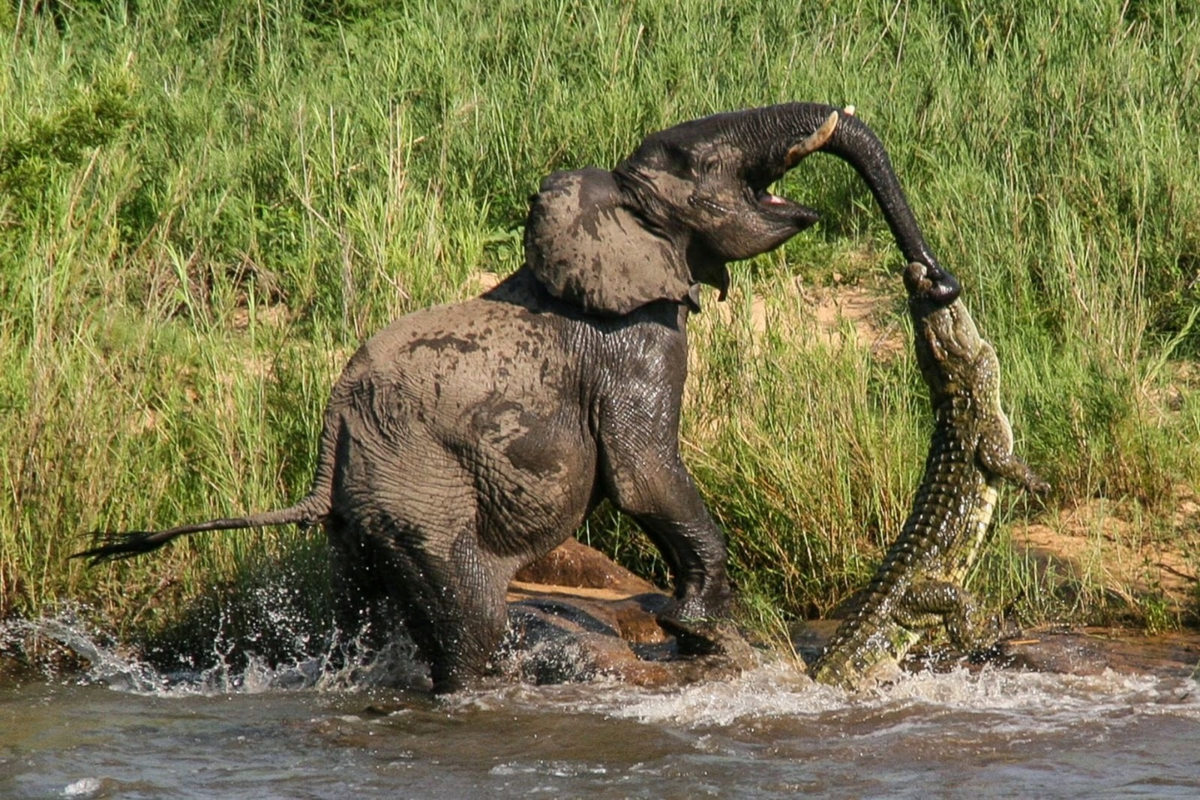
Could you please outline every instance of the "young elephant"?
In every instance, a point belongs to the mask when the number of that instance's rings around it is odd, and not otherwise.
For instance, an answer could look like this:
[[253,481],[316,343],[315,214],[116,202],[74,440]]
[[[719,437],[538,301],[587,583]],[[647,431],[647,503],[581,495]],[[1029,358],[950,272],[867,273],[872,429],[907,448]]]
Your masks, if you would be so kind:
[[359,348],[337,383],[326,411],[316,474],[309,494],[288,509],[149,532],[113,534],[83,555],[94,563],[150,551],[185,533],[295,523],[324,525],[331,547],[343,630],[397,611],[430,666],[435,690],[449,692],[482,673],[507,627],[505,588],[516,571],[565,540],[603,498],[634,518],[661,551],[676,581],[674,620],[722,617],[730,599],[724,536],[708,513],[678,452],[677,432],[687,361],[686,319],[698,305],[700,283],[727,289],[726,263],[769,251],[817,221],[817,213],[766,191],[811,151],[824,150],[851,162],[872,189],[906,258],[941,274],[917,227],[878,138],[852,115],[821,104],[790,104],[707,117],[648,136],[635,153],[611,172],[593,169],[552,174],[533,198],[525,237],[526,265],[494,289],[465,303],[422,310],[397,320]]

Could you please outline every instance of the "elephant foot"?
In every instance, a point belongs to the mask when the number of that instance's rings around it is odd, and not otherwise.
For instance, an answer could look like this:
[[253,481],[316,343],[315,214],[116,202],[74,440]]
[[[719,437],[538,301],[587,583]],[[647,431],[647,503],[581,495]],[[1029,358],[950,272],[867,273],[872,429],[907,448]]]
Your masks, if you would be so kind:
[[760,664],[759,654],[746,640],[731,621],[722,619],[683,620],[661,615],[658,620],[660,626],[675,639],[677,649],[680,655],[701,657],[719,660],[740,671],[752,669]]

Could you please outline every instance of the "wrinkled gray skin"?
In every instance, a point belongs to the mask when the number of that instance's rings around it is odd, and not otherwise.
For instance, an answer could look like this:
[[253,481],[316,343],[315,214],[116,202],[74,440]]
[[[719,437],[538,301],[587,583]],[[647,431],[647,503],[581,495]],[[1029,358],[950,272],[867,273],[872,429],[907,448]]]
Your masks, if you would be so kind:
[[324,525],[330,543],[343,631],[369,622],[380,631],[399,614],[430,666],[435,691],[452,691],[482,674],[506,628],[505,588],[516,571],[565,540],[603,498],[635,519],[663,554],[676,581],[674,622],[723,617],[730,601],[725,542],[679,456],[677,433],[687,361],[686,317],[698,307],[699,283],[727,289],[726,263],[769,251],[817,221],[816,212],[766,192],[813,144],[852,163],[873,190],[907,260],[927,264],[934,283],[956,292],[954,278],[940,269],[924,243],[879,141],[864,124],[828,105],[791,104],[703,118],[648,136],[634,154],[612,171],[587,169],[550,175],[533,198],[526,230],[526,265],[494,289],[468,302],[417,311],[392,323],[357,350],[336,385],[325,415],[318,465],[310,493],[289,509],[151,532],[112,534],[83,555],[97,562],[153,550],[177,536],[213,530],[283,524]]

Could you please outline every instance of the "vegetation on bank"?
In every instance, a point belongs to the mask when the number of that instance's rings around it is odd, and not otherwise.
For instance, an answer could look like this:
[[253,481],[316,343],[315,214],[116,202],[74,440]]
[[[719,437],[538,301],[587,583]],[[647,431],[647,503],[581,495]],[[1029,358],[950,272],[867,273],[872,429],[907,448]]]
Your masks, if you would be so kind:
[[[1200,15],[1184,2],[1012,3],[986,11],[967,4],[754,1],[391,3],[380,0],[82,0],[0,5],[0,478],[0,615],[37,615],[68,601],[85,602],[122,636],[150,636],[180,652],[211,652],[213,638],[307,636],[324,625],[321,537],[289,529],[198,537],[153,557],[90,570],[67,558],[93,529],[143,529],[284,504],[307,491],[322,410],[332,381],[356,345],[397,314],[476,293],[481,273],[507,274],[518,266],[526,198],[549,171],[618,162],[648,132],[712,112],[800,99],[853,105],[885,142],[935,252],[963,281],[972,313],[1001,356],[1005,398],[1022,453],[1056,488],[1045,505],[1005,492],[997,540],[977,582],[994,606],[1013,607],[1028,620],[1134,618],[1153,626],[1181,622],[1153,581],[1136,593],[1105,584],[1103,563],[1070,582],[1008,544],[1012,524],[1099,499],[1126,510],[1129,535],[1181,549],[1194,573],[1200,569],[1200,522],[1173,512],[1200,484],[1200,257]],[[762,624],[828,612],[864,582],[908,511],[930,429],[923,388],[908,351],[886,359],[850,335],[833,344],[816,339],[805,295],[831,285],[883,287],[879,325],[906,331],[896,251],[869,194],[844,163],[815,156],[784,181],[780,191],[824,211],[824,222],[774,254],[735,267],[729,311],[697,316],[685,427],[685,456],[729,538],[747,616]],[[632,526],[601,509],[580,534],[646,574],[662,568]]]

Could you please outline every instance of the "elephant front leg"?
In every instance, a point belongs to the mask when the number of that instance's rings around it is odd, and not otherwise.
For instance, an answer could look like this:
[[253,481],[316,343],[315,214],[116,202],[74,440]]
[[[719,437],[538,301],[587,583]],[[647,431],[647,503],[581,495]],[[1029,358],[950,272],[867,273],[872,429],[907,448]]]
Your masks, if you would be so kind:
[[727,556],[726,543],[720,529],[710,517],[690,480],[673,498],[694,501],[674,510],[686,520],[636,513],[631,513],[666,559],[676,582],[676,608],[659,616],[660,626],[675,638],[680,654],[698,656],[717,656],[737,670],[751,669],[758,663],[756,653],[729,618],[732,595],[726,568]]
[[615,492],[612,499],[617,508],[633,517],[663,555],[675,580],[675,607],[659,617],[660,626],[674,636],[680,654],[721,657],[737,670],[752,668],[757,662],[756,654],[729,618],[732,595],[727,572],[727,550],[724,536],[707,511],[689,475],[679,463],[677,472],[661,474],[657,484],[638,483],[637,493]]
[[[726,568],[727,550],[724,534],[709,514],[678,452],[678,424],[683,374],[668,370],[669,375],[643,374],[640,381],[630,381],[630,393],[607,396],[602,404],[599,446],[601,477],[607,497],[618,510],[631,516],[646,533],[667,562],[676,584],[677,615],[685,620],[728,616],[731,595]],[[686,363],[686,348],[679,344],[679,352],[662,357],[669,362],[672,357]],[[647,364],[632,361],[632,365],[647,368]]]
[[[620,391],[605,397],[601,405],[599,440],[601,476],[607,497],[618,510],[631,516],[650,538],[668,564],[675,583],[675,608],[662,620],[682,649],[695,654],[720,653],[731,655],[748,648],[728,620],[732,595],[727,572],[727,548],[724,534],[709,514],[678,452],[678,426],[686,359],[686,339],[680,334],[656,344],[640,343],[638,354],[617,366],[624,379]],[[654,329],[660,336],[666,327]]]
[[[683,622],[728,617],[731,595],[727,572],[727,549],[724,536],[709,515],[689,479],[686,486],[678,489],[685,496],[675,495],[676,507],[647,513],[623,507],[618,502],[617,507],[634,518],[658,549],[667,563],[676,585],[674,594],[678,605],[673,615]],[[694,502],[688,504],[688,493]]]

